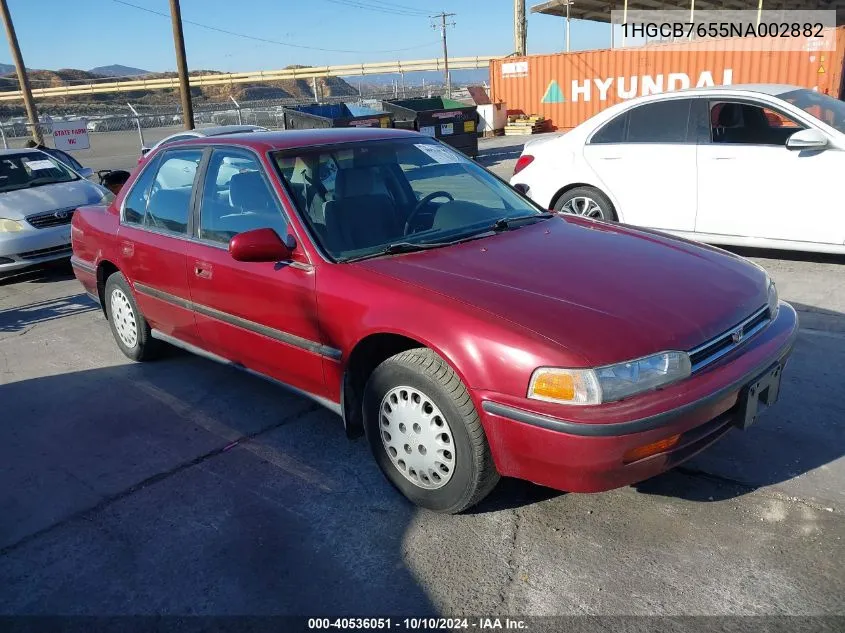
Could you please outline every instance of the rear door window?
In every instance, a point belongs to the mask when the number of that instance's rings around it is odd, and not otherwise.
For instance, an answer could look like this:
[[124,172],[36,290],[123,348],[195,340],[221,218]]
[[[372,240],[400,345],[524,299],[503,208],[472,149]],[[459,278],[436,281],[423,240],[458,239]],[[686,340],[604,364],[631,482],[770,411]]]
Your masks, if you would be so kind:
[[124,200],[123,211],[123,223],[142,225],[145,215],[151,186],[157,171],[157,163],[152,163],[144,170],[134,184]]
[[628,112],[628,120],[626,142],[631,143],[683,143],[687,141],[692,99],[671,99],[645,104],[634,108]]
[[203,152],[202,148],[189,150],[171,150],[163,155],[152,186],[143,223],[146,228],[178,234],[187,234],[192,190]]

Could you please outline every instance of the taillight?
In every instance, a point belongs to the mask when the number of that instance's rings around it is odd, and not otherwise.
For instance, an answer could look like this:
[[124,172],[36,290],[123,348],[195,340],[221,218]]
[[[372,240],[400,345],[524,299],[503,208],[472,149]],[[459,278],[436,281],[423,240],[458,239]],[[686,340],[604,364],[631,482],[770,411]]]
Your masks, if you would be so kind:
[[515,165],[513,173],[514,175],[520,172],[526,167],[533,162],[534,158],[532,155],[527,155],[527,154],[519,157]]

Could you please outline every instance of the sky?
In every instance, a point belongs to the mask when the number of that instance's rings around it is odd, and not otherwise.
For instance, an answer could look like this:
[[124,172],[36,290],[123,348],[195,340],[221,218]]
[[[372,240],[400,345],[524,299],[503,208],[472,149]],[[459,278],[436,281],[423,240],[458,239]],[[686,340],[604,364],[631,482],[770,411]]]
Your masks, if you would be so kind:
[[[454,25],[448,29],[449,56],[504,55],[513,52],[513,0],[180,0],[188,63],[190,70],[249,71],[282,68],[290,64],[327,65],[433,58],[442,56],[440,32],[431,28],[431,21],[424,13],[451,12]],[[86,70],[97,66],[120,64],[152,71],[176,70],[168,0],[7,0],[26,67],[44,69],[75,68]],[[564,19],[535,14],[528,13],[528,54],[560,52],[565,48]],[[610,27],[606,24],[571,21],[571,51],[610,46]],[[0,62],[12,64],[8,46],[0,48]],[[267,41],[259,41],[211,29],[220,29]],[[528,8],[541,0],[527,0]],[[385,9],[367,10],[363,5]]]

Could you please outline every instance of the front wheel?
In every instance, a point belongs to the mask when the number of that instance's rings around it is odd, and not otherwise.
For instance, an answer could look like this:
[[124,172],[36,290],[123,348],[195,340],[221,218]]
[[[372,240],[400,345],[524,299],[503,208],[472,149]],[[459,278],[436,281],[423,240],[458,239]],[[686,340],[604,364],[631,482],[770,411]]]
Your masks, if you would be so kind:
[[595,220],[612,221],[617,221],[618,219],[612,204],[604,193],[592,187],[577,187],[562,194],[555,204],[554,209],[561,212],[584,216]]
[[370,447],[378,464],[390,482],[414,504],[437,512],[455,514],[475,505],[494,488],[499,479],[479,416],[462,381],[447,363],[430,349],[419,348],[406,351],[387,359],[376,368],[366,386],[363,403],[365,428]]

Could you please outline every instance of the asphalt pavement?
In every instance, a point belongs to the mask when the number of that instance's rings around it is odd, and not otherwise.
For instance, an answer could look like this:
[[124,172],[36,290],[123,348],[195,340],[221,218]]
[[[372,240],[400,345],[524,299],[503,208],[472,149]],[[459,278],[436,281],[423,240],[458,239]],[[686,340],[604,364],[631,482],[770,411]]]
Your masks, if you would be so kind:
[[[413,508],[384,481],[363,440],[347,441],[339,418],[270,384],[176,349],[156,363],[132,363],[119,353],[100,309],[87,298],[67,267],[60,266],[0,282],[0,614],[415,615],[845,615],[845,392],[841,369],[845,363],[845,258],[757,251],[744,253],[767,268],[784,298],[798,309],[803,327],[776,406],[746,432],[736,431],[683,467],[638,485],[600,494],[567,494],[507,479],[479,506],[462,516],[442,516]],[[483,140],[480,161],[507,177],[520,150],[520,137]]]

